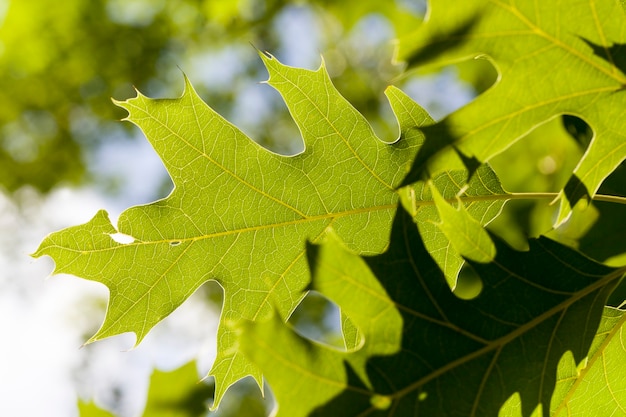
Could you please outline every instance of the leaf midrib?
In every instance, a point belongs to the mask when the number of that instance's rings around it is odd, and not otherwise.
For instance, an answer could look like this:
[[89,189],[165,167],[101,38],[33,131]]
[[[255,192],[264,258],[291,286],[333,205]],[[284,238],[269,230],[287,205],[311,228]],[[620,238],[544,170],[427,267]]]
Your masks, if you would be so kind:
[[[75,249],[58,245],[49,245],[50,248],[57,248],[76,253],[87,254],[97,253],[120,249],[120,248],[141,245],[159,244],[179,242],[197,241],[230,235],[234,235],[246,232],[255,232],[260,230],[283,227],[290,225],[295,225],[324,220],[331,220],[352,215],[395,209],[398,205],[395,203],[386,205],[365,207],[360,209],[325,214],[279,223],[270,223],[251,227],[228,230],[220,232],[197,236],[178,238],[172,238],[146,241],[136,240],[130,243],[122,243],[112,247],[89,250],[83,250]],[[558,197],[558,193],[506,193],[504,194],[485,195],[473,196],[463,196],[451,198],[445,198],[444,200],[450,203],[455,203],[459,199],[464,203],[472,204],[471,203],[487,201],[503,201],[523,199],[553,199]],[[608,202],[626,205],[626,197],[596,194],[591,200]],[[416,207],[433,206],[434,202],[431,200],[415,200]]]

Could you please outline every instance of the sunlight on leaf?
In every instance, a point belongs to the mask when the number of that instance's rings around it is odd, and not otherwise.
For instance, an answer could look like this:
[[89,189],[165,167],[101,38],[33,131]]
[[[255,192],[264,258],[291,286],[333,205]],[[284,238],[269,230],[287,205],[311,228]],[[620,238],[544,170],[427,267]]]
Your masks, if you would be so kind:
[[589,124],[594,133],[594,138],[560,194],[560,209],[556,224],[565,221],[578,201],[594,196],[601,183],[626,157],[626,138],[623,133],[622,122],[626,101],[623,91],[626,85],[626,76],[622,57],[626,38],[623,28],[626,18],[619,0],[579,2],[575,3],[525,2],[474,0],[466,2],[459,8],[453,0],[431,1],[427,22],[413,34],[400,41],[399,58],[417,66],[441,66],[458,61],[483,56],[490,58],[500,73],[498,83],[471,103],[438,123],[423,129],[427,139],[419,153],[405,184],[436,173],[437,168],[460,156],[464,159],[475,158],[483,162],[504,151],[513,143],[541,124],[563,114],[574,114]]
[[[569,351],[560,360],[557,372],[557,384],[553,395],[550,416],[555,417],[567,417],[599,415],[614,416],[620,416],[626,414],[626,387],[623,376],[623,365],[626,360],[626,349],[624,329],[626,318],[624,311],[606,307],[603,313],[601,322],[586,359],[577,364]],[[499,417],[521,417],[521,408],[519,395],[513,395],[500,410]],[[536,410],[531,417],[541,417],[540,413]]]
[[[400,125],[400,139],[390,143],[378,139],[365,119],[333,87],[323,64],[316,72],[285,66],[268,54],[260,54],[271,76],[267,82],[281,93],[305,141],[305,151],[295,156],[280,156],[259,146],[211,109],[198,96],[187,79],[185,92],[179,99],[151,99],[138,93],[137,97],[117,104],[129,111],[128,120],[140,127],[163,161],[176,187],[168,197],[150,204],[130,208],[120,215],[117,228],[110,223],[107,213],[101,211],[86,225],[72,227],[47,236],[34,256],[50,255],[56,262],[55,273],[68,273],[106,284],[111,293],[104,324],[89,342],[125,332],[135,332],[138,344],[152,328],[208,280],[217,280],[226,293],[218,333],[218,354],[210,374],[216,376],[216,407],[229,385],[250,374],[262,386],[261,372],[239,352],[234,329],[240,319],[256,320],[268,315],[274,304],[283,319],[289,316],[305,294],[309,278],[305,254],[305,241],[321,241],[330,225],[351,250],[363,254],[381,253],[388,244],[388,234],[398,199],[397,188],[424,138],[417,126],[431,120],[427,113],[397,88],[391,87],[385,91]],[[508,197],[491,171],[486,168],[478,186],[467,189],[468,211],[484,225],[493,219]],[[441,262],[447,265],[449,279],[453,287],[462,260],[441,232],[429,235],[430,241],[447,252]],[[432,204],[415,185],[411,204],[416,207],[416,217],[428,219],[437,211],[419,211]],[[455,189],[467,173],[459,171],[442,176],[438,185],[447,192]],[[358,335],[345,320],[346,348],[352,349]],[[112,237],[132,235],[133,243],[119,242]],[[485,194],[485,201],[472,202],[472,198]]]

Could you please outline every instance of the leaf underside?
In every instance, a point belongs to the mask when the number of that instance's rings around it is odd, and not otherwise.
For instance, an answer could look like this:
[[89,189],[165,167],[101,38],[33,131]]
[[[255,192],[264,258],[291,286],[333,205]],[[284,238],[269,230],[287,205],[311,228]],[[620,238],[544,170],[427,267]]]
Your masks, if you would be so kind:
[[[261,55],[270,75],[269,81],[283,96],[305,142],[305,151],[293,157],[275,154],[258,145],[216,113],[200,99],[187,79],[184,93],[179,99],[152,99],[141,95],[117,104],[129,112],[128,120],[140,127],[163,162],[175,186],[169,197],[146,205],[129,208],[121,214],[116,228],[102,210],[90,222],[48,235],[33,256],[51,255],[56,264],[55,273],[67,273],[105,284],[111,291],[104,324],[89,342],[126,332],[135,332],[138,344],[153,326],[173,311],[206,281],[215,280],[223,287],[225,295],[218,331],[218,354],[210,374],[216,377],[215,407],[231,384],[250,374],[262,385],[261,371],[238,351],[235,326],[241,319],[254,320],[267,316],[276,305],[283,320],[289,316],[305,294],[310,275],[306,258],[306,241],[320,242],[330,226],[353,251],[364,254],[381,253],[388,244],[388,234],[399,198],[397,190],[424,138],[416,127],[432,120],[426,112],[397,88],[390,87],[385,91],[400,125],[400,139],[387,143],[377,138],[367,121],[335,90],[323,65],[316,71],[287,67],[268,55]],[[462,193],[468,173],[461,171],[445,172],[435,180],[445,199],[464,198],[472,215],[483,225],[494,219],[508,197],[491,169],[484,166]],[[442,232],[424,222],[429,246],[444,269],[452,288],[463,261]],[[430,193],[418,185],[403,193],[403,201],[411,206],[416,219],[439,221]],[[131,243],[118,243],[111,236],[120,232],[133,238]]]

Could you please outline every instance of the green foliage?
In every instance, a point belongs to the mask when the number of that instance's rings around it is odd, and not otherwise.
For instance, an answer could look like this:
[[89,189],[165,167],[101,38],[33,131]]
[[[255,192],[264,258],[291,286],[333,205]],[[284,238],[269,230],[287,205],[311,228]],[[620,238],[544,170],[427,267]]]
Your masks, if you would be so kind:
[[617,1],[592,1],[585,3],[563,4],[477,0],[464,3],[464,7],[455,7],[455,1],[432,2],[428,21],[415,33],[400,42],[399,57],[415,65],[440,65],[475,57],[486,57],[493,61],[500,73],[500,79],[493,87],[467,106],[424,131],[428,141],[414,162],[413,169],[405,184],[419,179],[428,171],[434,172],[445,168],[450,158],[477,159],[485,162],[504,150],[538,125],[563,114],[573,114],[584,119],[594,131],[594,138],[559,197],[560,207],[557,223],[563,222],[579,200],[594,196],[601,183],[626,157],[621,118],[624,101],[623,90],[626,80],[622,49],[626,36],[623,30],[624,12]]
[[[514,250],[485,228],[511,199],[554,199],[558,194],[507,193],[487,161],[551,118],[572,113],[587,121],[596,134],[564,188],[559,187],[557,224],[568,222],[552,233],[561,241],[581,248],[592,247],[593,221],[577,202],[585,197],[624,204],[623,197],[596,195],[601,184],[626,157],[620,114],[624,114],[622,46],[624,15],[618,1],[566,5],[472,1],[459,8],[442,0],[433,2],[429,21],[401,43],[400,55],[413,63],[436,65],[487,53],[502,75],[494,87],[441,122],[434,122],[420,106],[395,86],[385,91],[398,123],[401,137],[393,141],[379,139],[364,116],[335,89],[323,63],[316,72],[287,66],[267,54],[259,54],[270,75],[268,83],[280,93],[304,140],[304,152],[291,156],[278,155],[258,145],[200,100],[187,78],[183,95],[176,99],[152,99],[142,95],[116,104],[128,111],[128,120],[141,128],[166,167],[176,187],[167,198],[123,211],[116,228],[103,210],[87,223],[46,236],[34,256],[50,255],[56,263],[55,273],[69,273],[105,284],[111,292],[104,324],[89,342],[125,332],[135,332],[139,344],[149,330],[181,304],[206,281],[215,280],[224,288],[224,302],[218,330],[218,355],[210,373],[215,377],[215,408],[231,385],[249,375],[262,387],[265,376],[277,398],[279,415],[403,416],[408,415],[583,415],[590,412],[589,392],[597,392],[608,415],[620,410],[623,373],[615,364],[624,359],[622,310],[605,306],[623,304],[623,250],[595,252],[598,261],[613,256],[614,266],[599,264],[566,245],[543,236],[527,242],[528,250]],[[340,306],[344,350],[299,336],[287,320],[310,290]],[[475,299],[463,300],[453,293],[459,279],[472,276],[483,288]]]
[[[558,367],[556,386],[551,402],[550,415],[556,417],[571,416],[610,415],[621,415],[617,410],[623,410],[625,402],[623,379],[623,372],[620,366],[626,358],[623,329],[626,318],[624,311],[606,307],[603,312],[597,333],[588,352],[588,357],[578,365],[569,352],[562,357]],[[518,395],[510,398],[500,411],[499,417],[517,417],[522,415]],[[541,416],[541,409],[537,409],[531,416],[536,417]]]
[[[557,375],[558,385],[554,395],[558,401],[552,401],[555,406],[550,412],[556,417],[589,414],[590,409],[599,415],[616,413],[617,410],[624,411],[626,406],[625,386],[622,365],[626,359],[626,348],[624,330],[626,315],[623,311],[606,307],[595,338],[589,352],[584,368],[576,369],[572,361],[561,366]],[[565,356],[565,360],[572,359]]]
[[129,91],[129,78],[142,85],[154,74],[160,52],[166,48],[169,35],[167,28],[159,18],[142,27],[113,21],[107,17],[107,1],[70,0],[51,7],[49,2],[40,0],[10,1],[0,30],[3,52],[0,62],[0,127],[0,185],[11,192],[28,183],[46,192],[59,182],[77,182],[83,174],[81,146],[94,140],[95,123],[100,130],[106,128],[105,120],[120,116],[119,112],[110,106],[109,97]]
[[[401,191],[401,199],[404,206],[413,216],[423,237],[425,244],[431,255],[443,270],[451,288],[455,288],[457,276],[462,265],[463,261],[456,248],[457,244],[450,241],[447,236],[440,218],[439,211],[431,190],[440,190],[441,197],[449,201],[462,201],[464,205],[460,209],[482,225],[486,225],[497,216],[511,195],[502,188],[496,174],[486,165],[482,165],[474,174],[466,185],[465,181],[467,177],[467,171],[453,170],[437,175],[432,181],[433,186],[427,186],[423,183],[417,183],[411,188],[407,188]],[[438,206],[444,206],[440,200]]]
[[[307,151],[293,158],[276,155],[260,147],[206,106],[188,84],[185,94],[178,100],[152,100],[143,96],[121,103],[130,113],[129,118],[144,130],[163,159],[176,187],[167,199],[150,205],[129,209],[121,215],[117,231],[102,212],[86,225],[51,235],[41,246],[35,256],[50,254],[58,264],[57,272],[69,272],[103,282],[111,289],[110,307],[104,325],[90,341],[127,331],[136,332],[138,344],[154,325],[177,307],[202,284],[210,279],[216,279],[226,291],[219,333],[218,356],[212,372],[216,377],[216,403],[228,386],[246,375],[253,375],[261,384],[261,373],[236,351],[233,324],[242,318],[254,320],[270,313],[273,303],[280,307],[281,314],[287,317],[301,299],[308,280],[304,250],[304,241],[320,239],[330,224],[358,250],[368,252],[381,251],[397,199],[395,189],[415,152],[415,141],[400,141],[394,146],[379,141],[365,120],[332,87],[324,68],[314,72],[289,68],[268,57],[264,57],[271,75],[270,81],[292,104],[291,110],[307,141]],[[116,231],[134,237],[133,244],[118,244],[111,237]],[[115,282],[139,279],[140,288],[120,288]]]
[[465,208],[460,200],[456,209],[449,205],[443,198],[439,192],[435,187],[431,187],[433,198],[441,219],[441,222],[437,225],[443,232],[451,243],[464,258],[479,262],[487,263],[493,260],[496,253],[496,249],[487,232],[478,221],[473,218]]
[[199,382],[196,364],[191,362],[180,368],[170,372],[155,371],[152,376],[150,382],[150,390],[148,394],[147,403],[144,412],[144,416],[157,417],[194,417],[200,415],[207,410],[208,406],[207,401],[213,391],[213,387],[207,384]]
[[[430,257],[411,218],[400,209],[393,227],[390,248],[382,255],[363,258],[346,251],[336,239],[330,239],[319,247],[309,248],[312,276],[311,288],[344,307],[344,311],[363,332],[365,344],[357,352],[341,353],[301,338],[276,319],[264,325],[247,325],[242,334],[242,344],[247,354],[259,363],[275,393],[279,406],[279,415],[290,416],[321,415],[414,415],[408,410],[416,410],[417,415],[495,415],[508,397],[519,391],[525,416],[541,401],[547,407],[554,386],[558,361],[565,352],[572,351],[577,363],[583,359],[595,334],[606,298],[626,268],[614,269],[591,261],[574,251],[546,238],[531,241],[529,252],[516,252],[494,238],[497,255],[491,263],[470,262],[483,283],[483,290],[475,300],[461,300],[451,293],[440,270]],[[384,410],[376,410],[384,398]]]

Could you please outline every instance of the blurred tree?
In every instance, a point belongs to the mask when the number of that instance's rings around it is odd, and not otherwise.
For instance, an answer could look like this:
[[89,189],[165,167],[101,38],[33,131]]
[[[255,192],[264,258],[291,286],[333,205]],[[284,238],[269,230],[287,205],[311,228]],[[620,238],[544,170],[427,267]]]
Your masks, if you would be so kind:
[[[245,89],[264,78],[262,66],[249,44],[276,54],[289,52],[288,45],[312,37],[318,54],[323,53],[339,87],[360,111],[364,112],[383,135],[394,135],[396,129],[381,119],[379,109],[382,90],[398,72],[390,63],[392,49],[387,41],[412,28],[423,9],[422,2],[400,1],[383,5],[371,0],[334,3],[326,1],[242,0],[235,2],[208,0],[184,0],[177,2],[158,0],[69,0],[61,3],[44,0],[9,1],[0,33],[2,52],[0,61],[0,186],[11,192],[28,183],[45,193],[59,183],[78,183],[85,178],[84,152],[131,125],[116,122],[125,114],[110,103],[109,97],[124,99],[133,95],[132,84],[144,93],[154,95],[171,94],[172,86],[180,85],[179,65],[186,71],[229,50],[234,54],[244,45],[249,52],[245,59],[237,58],[236,77],[247,80],[244,84],[227,77],[234,85],[219,85],[220,81],[195,82],[202,96],[210,96],[210,104],[229,118],[246,118],[248,108],[235,99]],[[282,103],[276,98],[262,104],[270,110],[271,120],[253,117],[248,126],[254,138],[280,152],[294,152],[293,139],[297,134]],[[298,14],[305,14],[315,29],[303,39],[289,33],[289,23]]]
[[3,52],[0,62],[0,115],[0,183],[11,192],[24,184],[30,184],[43,191],[47,191],[60,181],[76,182],[82,177],[81,146],[103,137],[109,120],[120,117],[123,113],[113,107],[107,99],[112,95],[130,93],[130,82],[144,83],[154,75],[159,56],[168,48],[171,32],[157,16],[144,24],[125,24],[111,19],[111,9],[106,1],[69,0],[60,3],[43,0],[10,1],[3,26],[0,30]]

